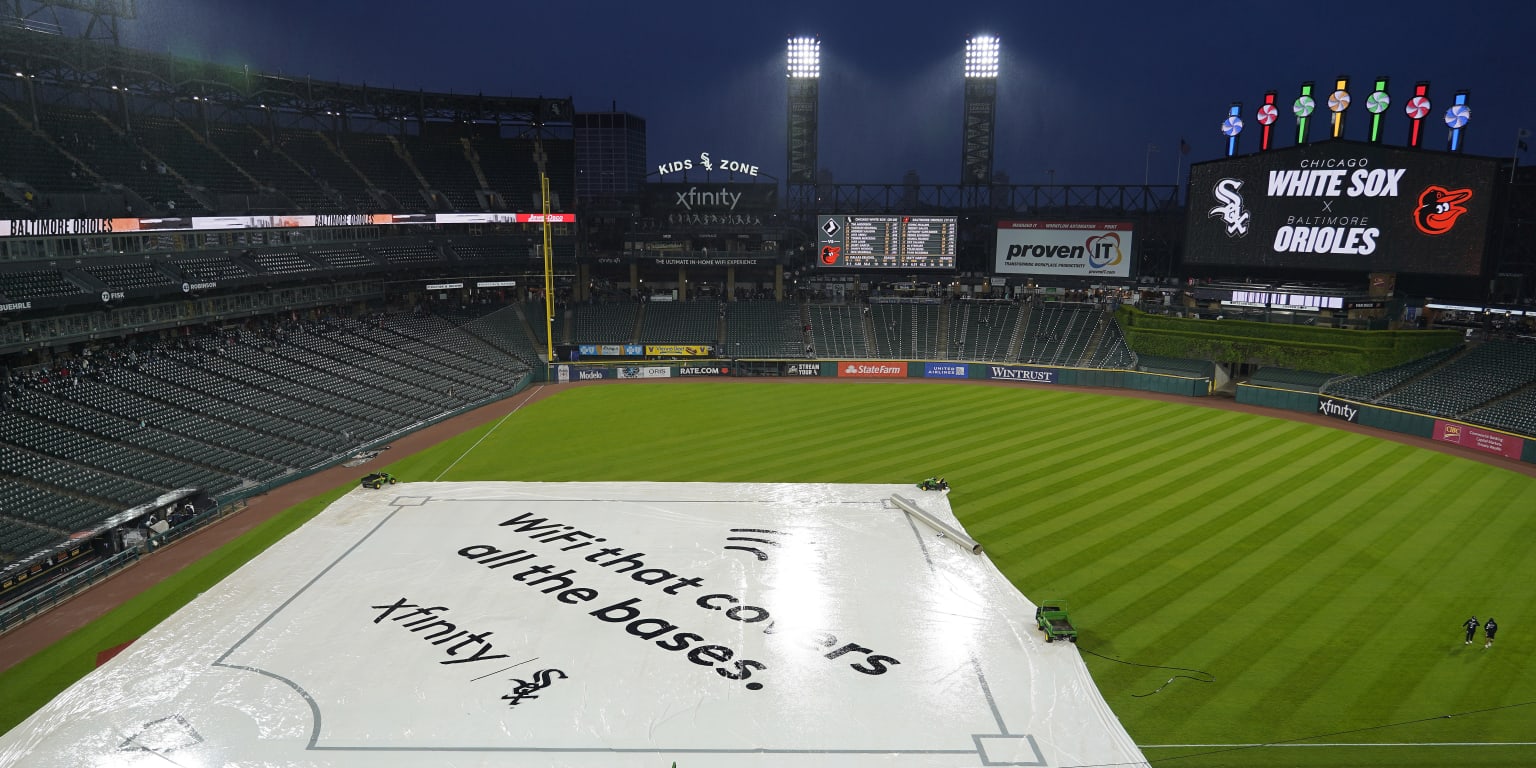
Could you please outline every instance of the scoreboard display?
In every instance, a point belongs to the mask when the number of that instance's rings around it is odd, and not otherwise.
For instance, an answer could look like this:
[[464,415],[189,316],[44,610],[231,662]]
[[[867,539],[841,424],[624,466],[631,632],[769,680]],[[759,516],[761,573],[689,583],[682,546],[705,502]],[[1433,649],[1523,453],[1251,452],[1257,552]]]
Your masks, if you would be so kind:
[[927,270],[932,269],[955,269],[958,217],[948,216],[842,215],[823,215],[818,217],[819,264],[826,268]]
[[1490,226],[1498,162],[1489,158],[1334,140],[1193,165],[1190,172],[1185,264],[1473,276],[1480,273]]

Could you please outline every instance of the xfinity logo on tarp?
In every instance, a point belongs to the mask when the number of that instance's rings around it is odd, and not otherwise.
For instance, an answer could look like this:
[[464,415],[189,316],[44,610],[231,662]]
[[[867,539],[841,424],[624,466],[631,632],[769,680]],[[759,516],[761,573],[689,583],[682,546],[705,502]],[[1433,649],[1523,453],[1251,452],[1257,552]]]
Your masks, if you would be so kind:
[[1330,397],[1319,401],[1318,411],[1325,415],[1357,424],[1359,409],[1345,402],[1335,400]]

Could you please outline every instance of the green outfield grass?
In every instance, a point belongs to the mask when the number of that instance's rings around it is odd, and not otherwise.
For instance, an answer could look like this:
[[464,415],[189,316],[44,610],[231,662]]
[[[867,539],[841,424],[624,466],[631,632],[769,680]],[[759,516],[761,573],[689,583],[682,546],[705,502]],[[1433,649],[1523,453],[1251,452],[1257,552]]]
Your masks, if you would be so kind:
[[[1536,479],[1414,446],[1300,423],[1181,404],[1068,391],[955,385],[689,383],[628,383],[571,389],[388,468],[404,480],[815,482],[910,482],[935,473],[951,480],[951,506],[991,559],[1028,596],[1070,598],[1086,658],[1106,699],[1156,766],[1536,766],[1536,746],[1468,746],[1472,743],[1536,742],[1536,665],[1527,661],[1536,618]],[[326,499],[299,507],[214,557],[210,566],[144,597],[0,679],[8,695],[26,680],[43,686],[26,702],[0,705],[0,728],[7,728],[90,666],[80,661],[161,616],[314,513]],[[1495,649],[1462,645],[1460,623],[1473,614],[1497,617],[1504,630]],[[1150,745],[1230,745],[1292,741],[1296,743],[1416,744],[1390,747],[1159,747]],[[1200,669],[1216,681],[1167,680],[1178,672],[1110,661]]]

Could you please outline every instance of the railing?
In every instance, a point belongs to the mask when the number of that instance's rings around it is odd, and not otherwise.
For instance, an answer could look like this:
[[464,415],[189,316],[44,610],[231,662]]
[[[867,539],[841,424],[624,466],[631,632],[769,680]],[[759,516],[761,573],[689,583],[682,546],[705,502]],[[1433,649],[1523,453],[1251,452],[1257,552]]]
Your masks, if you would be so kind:
[[150,536],[143,545],[119,553],[70,573],[57,581],[0,609],[0,635],[74,596],[88,587],[116,573],[165,546],[245,508],[249,499],[345,462],[357,453],[379,448],[399,438],[459,415],[512,396],[526,389],[535,377],[532,371],[524,374],[509,390],[483,398],[394,431],[368,443],[351,448],[346,453],[268,481],[239,489],[234,495],[221,499],[216,507],[202,513],[163,533]]

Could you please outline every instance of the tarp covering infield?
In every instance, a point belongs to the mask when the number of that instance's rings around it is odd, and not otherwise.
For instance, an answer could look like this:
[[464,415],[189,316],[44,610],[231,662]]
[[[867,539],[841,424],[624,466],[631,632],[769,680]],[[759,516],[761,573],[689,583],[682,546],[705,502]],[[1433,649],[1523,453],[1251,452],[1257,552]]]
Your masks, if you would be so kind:
[[1073,645],[1044,643],[1029,603],[987,560],[912,519],[890,500],[897,493],[957,528],[945,495],[908,486],[660,483],[412,483],[352,492],[134,643],[0,739],[0,765],[32,768],[118,766],[669,766],[1134,766],[1147,764],[1096,688]]

